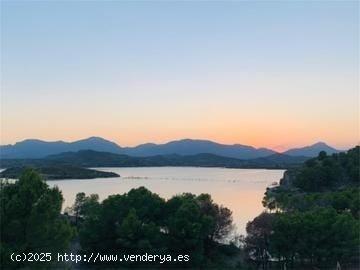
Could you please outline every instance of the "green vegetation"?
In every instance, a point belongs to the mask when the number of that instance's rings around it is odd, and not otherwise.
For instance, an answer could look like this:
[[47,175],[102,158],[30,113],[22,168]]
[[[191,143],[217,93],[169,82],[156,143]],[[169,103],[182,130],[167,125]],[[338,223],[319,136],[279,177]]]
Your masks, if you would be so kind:
[[[115,173],[111,172],[106,172],[89,169],[67,165],[62,165],[58,166],[48,166],[44,167],[42,166],[34,168],[40,173],[43,178],[47,180],[68,179],[89,179],[100,178],[119,177],[119,175]],[[12,167],[14,168],[9,168],[5,170],[0,173],[0,178],[18,179],[21,175],[27,168],[25,167]]]
[[[11,262],[10,257],[11,253],[15,252],[18,254],[24,252],[58,252],[67,250],[71,239],[74,235],[74,230],[66,220],[60,215],[63,199],[61,192],[56,188],[49,188],[48,186],[35,171],[31,170],[25,171],[17,182],[12,184],[2,184],[0,191],[1,236],[0,240],[1,246],[1,269],[18,268],[29,266],[29,263],[23,262]],[[35,268],[46,268],[49,262],[34,262],[30,265]]]
[[322,266],[335,266],[337,261],[344,265],[349,262],[358,255],[359,239],[359,220],[357,220],[348,213],[337,213],[333,208],[320,208],[303,212],[279,213],[275,215],[275,219],[273,225],[273,233],[270,238],[270,253],[279,258],[283,258],[288,264],[293,266],[297,262],[301,262],[304,264]]
[[350,264],[357,259],[359,243],[359,220],[355,218],[349,213],[338,213],[335,209],[320,207],[315,209],[302,212],[298,211],[292,212],[263,213],[247,225],[246,250],[249,255],[249,260],[258,267],[262,264],[262,269],[268,269],[271,260],[280,267],[286,264],[288,268],[300,267],[300,269],[316,267],[322,267],[326,269],[330,267],[334,267],[338,262],[344,265]]
[[360,197],[359,181],[360,147],[358,146],[345,153],[340,153],[329,156],[324,152],[320,152],[318,157],[307,161],[302,167],[287,171],[279,187],[271,188],[266,191],[263,203],[271,212],[262,214],[247,224],[246,246],[249,256],[249,261],[252,261],[266,269],[270,265],[270,261],[278,261],[280,265],[286,265],[290,267],[333,267],[338,263],[344,266],[358,263],[360,227],[359,217]]
[[[197,196],[190,194],[184,194],[173,197],[167,201],[143,187],[132,190],[123,195],[112,195],[100,203],[96,195],[87,196],[83,193],[78,194],[74,205],[68,212],[75,216],[78,229],[81,247],[83,252],[99,252],[107,254],[116,254],[120,249],[123,253],[130,254],[139,253],[180,255],[178,254],[191,255],[188,261],[178,262],[178,266],[186,267],[203,267],[230,266],[227,261],[229,256],[239,252],[238,248],[233,245],[220,244],[220,242],[229,239],[233,228],[231,211],[213,202],[210,195],[204,194]],[[131,263],[131,266],[147,266],[142,264]],[[165,266],[167,267],[177,266],[175,262]],[[158,260],[153,266],[161,266]]]
[[294,179],[293,186],[307,192],[314,192],[325,191],[351,185],[357,186],[360,184],[359,163],[360,148],[359,146],[350,150],[346,153],[340,153],[329,156],[324,152],[320,152],[318,157],[308,160],[301,168],[293,170]]
[[[15,262],[10,259],[12,253],[46,252],[54,254],[73,251],[82,254],[92,252],[100,252],[104,254],[145,254],[143,253],[178,256],[183,254],[185,259],[181,262],[162,264],[158,261],[153,263],[151,267],[188,267],[192,268],[219,267],[233,268],[239,260],[239,249],[233,244],[221,244],[229,241],[233,230],[232,215],[230,210],[213,202],[209,194],[202,194],[198,196],[191,194],[183,194],[175,196],[167,201],[143,187],[134,189],[123,195],[112,195],[100,203],[98,195],[87,196],[83,193],[78,193],[74,205],[66,211],[65,215],[60,214],[63,200],[61,193],[57,188],[49,188],[40,175],[32,169],[27,169],[16,183],[2,182],[0,191],[1,207],[1,267],[6,269],[11,268],[30,268],[34,269],[56,267],[65,268],[71,265],[55,265],[55,259],[51,262]],[[149,263],[109,263],[108,267],[148,267]],[[74,249],[77,243],[81,244],[80,250]],[[105,266],[100,263],[99,268]],[[73,244],[69,246],[72,240]]]
[[264,203],[270,209],[280,209],[288,212],[293,211],[305,211],[310,210],[318,206],[334,208],[338,212],[349,212],[356,218],[360,218],[360,208],[359,187],[350,187],[337,191],[317,192],[311,193],[307,192],[295,191],[289,192],[288,190],[279,188],[274,190],[268,190]]

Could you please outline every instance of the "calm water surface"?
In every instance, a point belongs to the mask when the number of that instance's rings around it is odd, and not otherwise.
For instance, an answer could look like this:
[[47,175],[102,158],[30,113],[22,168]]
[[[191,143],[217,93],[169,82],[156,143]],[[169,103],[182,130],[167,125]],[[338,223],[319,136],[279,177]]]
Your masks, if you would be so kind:
[[65,200],[64,207],[70,206],[73,204],[75,196],[78,192],[84,192],[88,195],[94,193],[98,194],[101,199],[105,199],[108,195],[115,194],[122,194],[127,192],[131,189],[143,186],[167,199],[174,195],[189,192],[196,194],[209,193],[215,202],[223,205],[229,208],[233,213],[234,222],[236,225],[238,233],[244,234],[246,223],[251,220],[264,210],[261,203],[266,188],[274,182],[278,182],[283,174],[284,170],[243,169],[207,168],[183,167],[142,167],[138,168],[96,168],[99,170],[116,172],[122,177],[118,178],[112,178],[81,180],[66,180],[48,181],[49,186],[58,186],[62,191]]

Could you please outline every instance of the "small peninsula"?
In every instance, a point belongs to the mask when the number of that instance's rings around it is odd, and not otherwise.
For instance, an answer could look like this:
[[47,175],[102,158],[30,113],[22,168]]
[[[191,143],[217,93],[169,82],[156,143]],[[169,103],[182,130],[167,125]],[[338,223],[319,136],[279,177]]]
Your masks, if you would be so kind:
[[[73,166],[67,165],[61,165],[59,166],[44,166],[34,167],[35,170],[38,171],[45,180],[51,180],[74,179],[88,179],[103,178],[120,177],[119,175],[113,172],[105,172],[96,170]],[[19,167],[13,167],[6,169],[0,173],[0,178],[18,179],[22,173],[26,168],[24,165]]]

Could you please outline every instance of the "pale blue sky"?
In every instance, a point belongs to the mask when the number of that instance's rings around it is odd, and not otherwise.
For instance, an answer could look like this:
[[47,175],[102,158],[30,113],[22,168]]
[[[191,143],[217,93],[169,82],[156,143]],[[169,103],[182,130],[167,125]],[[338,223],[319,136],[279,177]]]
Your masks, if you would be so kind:
[[150,1],[146,2],[94,1],[1,1],[2,109],[2,143],[11,143],[25,138],[58,139],[71,140],[94,135],[102,136],[124,145],[131,145],[148,141],[160,142],[187,137],[207,138],[229,143],[240,143],[271,147],[300,145],[323,140],[340,147],[349,146],[358,142],[358,70],[358,40],[359,6],[356,1],[340,2],[323,1],[265,2],[190,2]]

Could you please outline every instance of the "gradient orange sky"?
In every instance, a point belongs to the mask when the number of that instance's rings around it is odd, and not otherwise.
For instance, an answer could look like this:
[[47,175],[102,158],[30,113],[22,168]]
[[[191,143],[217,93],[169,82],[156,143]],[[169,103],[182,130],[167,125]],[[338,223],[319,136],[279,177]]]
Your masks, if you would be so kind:
[[293,3],[277,2],[219,2],[215,3],[205,2],[172,3],[160,2],[145,3],[115,2],[1,2],[2,65],[1,98],[1,144],[7,144],[30,138],[71,141],[93,136],[100,136],[116,142],[122,146],[131,146],[148,142],[161,143],[182,138],[207,139],[229,144],[236,143],[282,150],[323,141],[342,150],[359,143],[359,74],[358,31],[359,25],[358,2],[301,2]]

